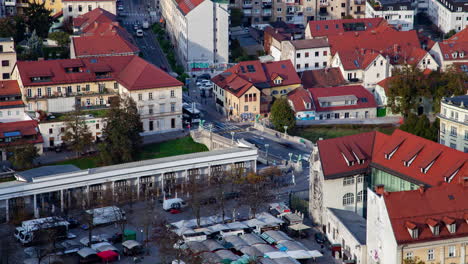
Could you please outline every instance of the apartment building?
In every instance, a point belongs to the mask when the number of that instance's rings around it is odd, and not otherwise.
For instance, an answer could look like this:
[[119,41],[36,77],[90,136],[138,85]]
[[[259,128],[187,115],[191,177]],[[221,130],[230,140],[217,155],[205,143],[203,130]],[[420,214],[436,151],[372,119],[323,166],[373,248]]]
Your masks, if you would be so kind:
[[[468,154],[459,151],[420,137],[396,129],[390,136],[379,132],[371,132],[331,139],[319,140],[312,150],[310,173],[310,211],[314,221],[322,225],[327,223],[325,211],[327,207],[353,211],[362,216],[366,216],[366,200],[367,186],[373,190],[376,186],[384,185],[387,192],[397,192],[409,190],[416,190],[420,185],[431,187],[442,185],[446,186],[457,184],[463,180],[468,170]],[[379,246],[368,239],[367,245]]]
[[427,12],[428,16],[431,20],[443,33],[447,33],[452,30],[459,31],[463,30],[468,24],[468,6],[465,1],[447,0],[448,1],[432,0],[428,0],[428,8]]
[[107,57],[94,57],[79,59],[36,61],[19,61],[14,70],[14,76],[18,81],[28,111],[43,111],[53,113],[63,113],[72,111],[75,105],[80,105],[82,109],[107,109],[112,97],[123,95],[131,96],[137,104],[143,125],[144,133],[156,133],[180,130],[182,126],[182,83],[155,66],[136,56],[109,56]]
[[253,25],[265,25],[269,24],[272,20],[273,14],[274,14],[273,9],[274,4],[272,0],[236,0],[231,5],[236,8],[242,9],[244,16],[244,22]]
[[347,1],[343,0],[337,1],[323,0],[319,0],[320,13],[322,17],[325,16],[327,20],[343,19],[343,18],[351,16],[355,19],[360,19],[365,17],[366,5],[366,0],[351,0]]
[[272,97],[277,97],[286,96],[288,93],[301,86],[301,82],[290,60],[279,61],[262,63],[259,61],[247,61],[241,62],[212,78],[214,85],[214,93],[217,106],[224,114],[230,118],[241,119],[251,119],[260,114],[268,115]]
[[187,0],[183,1],[167,0],[162,0],[161,3],[162,18],[178,58],[186,71],[195,74],[215,69],[222,70],[226,69],[229,58],[229,11],[227,2],[206,0]]
[[318,16],[317,11],[317,0],[312,1],[310,0],[303,1],[295,0],[284,0],[278,1],[279,0],[273,2],[273,12],[272,21],[276,21],[285,22],[290,24],[305,25],[308,21],[317,19]]
[[383,18],[361,18],[357,19],[344,19],[324,20],[308,21],[305,31],[305,38],[308,39],[319,38],[323,38],[334,35],[338,35],[347,32],[358,32],[375,30],[375,31],[388,29],[388,25]]
[[466,153],[468,152],[468,95],[464,95],[448,98],[442,98],[441,103],[441,108],[440,113],[436,115],[440,121],[440,126],[439,143]]
[[13,68],[16,63],[17,58],[16,55],[15,46],[13,38],[0,38],[0,59],[1,63],[0,74],[0,80],[7,80],[11,79],[11,75]]
[[331,57],[330,46],[325,39],[305,39],[301,40],[289,40],[281,42],[281,56],[279,60],[290,60],[295,66],[297,72],[300,72],[308,70],[325,68],[329,65],[329,61]]
[[378,186],[373,190],[369,189],[367,214],[367,236],[368,264],[402,264],[407,263],[407,259],[418,259],[426,263],[466,263],[468,256],[468,219],[466,198],[468,194],[468,188],[467,179],[451,184],[426,188],[422,186],[418,189],[399,192],[385,192],[386,186]]
[[366,1],[366,16],[371,18],[380,17],[385,19],[389,24],[394,26],[400,30],[405,31],[412,30],[414,26],[414,21],[416,13],[416,7],[412,4],[413,2],[409,0],[379,0],[375,1]]
[[436,42],[431,48],[430,53],[433,56],[440,66],[443,71],[457,63],[468,63],[468,27],[446,40],[440,42]]
[[22,99],[22,95],[17,80],[6,80],[4,81],[0,81],[0,119],[2,123],[12,122],[26,120],[30,119],[25,113],[25,105]]
[[43,139],[38,127],[38,122],[34,120],[23,120],[25,121],[20,121],[4,123],[0,123],[0,161],[4,161],[8,159],[9,155],[11,155],[8,150],[8,148],[21,146],[26,144],[27,145],[34,145],[37,149],[39,155],[43,153]]
[[64,21],[72,19],[91,11],[97,8],[101,8],[115,15],[117,14],[116,4],[116,0],[63,0],[63,17]]

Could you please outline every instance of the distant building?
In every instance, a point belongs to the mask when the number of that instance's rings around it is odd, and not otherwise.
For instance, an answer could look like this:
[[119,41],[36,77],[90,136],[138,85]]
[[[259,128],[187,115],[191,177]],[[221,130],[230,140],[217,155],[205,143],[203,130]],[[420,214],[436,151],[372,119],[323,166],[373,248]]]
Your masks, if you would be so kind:
[[15,66],[17,58],[17,55],[15,50],[15,46],[13,38],[0,38],[0,59],[1,63],[0,76],[0,80],[7,80],[11,79],[11,74],[14,66]]
[[0,122],[4,123],[11,122],[26,120],[31,120],[25,113],[25,105],[22,99],[21,91],[16,80],[8,80],[6,81],[0,81]]
[[312,97],[309,91],[303,88],[297,88],[289,93],[287,97],[290,104],[292,108],[295,113],[296,120],[316,120],[316,113],[315,108],[313,104]]
[[296,71],[300,72],[306,70],[326,68],[331,57],[330,46],[326,40],[322,39],[306,39],[302,40],[286,40],[281,42],[281,56],[279,60],[283,60],[288,59],[295,65]]
[[416,13],[416,8],[411,0],[379,0],[375,1],[366,1],[366,17],[374,18],[377,17],[384,18],[389,24],[394,26],[400,30],[405,31],[412,30],[414,27],[414,21]]
[[161,0],[162,18],[178,58],[187,72],[195,73],[211,71],[215,69],[222,70],[226,69],[229,58],[229,16],[228,3],[222,1],[200,0],[174,1],[176,0]]
[[439,64],[442,70],[444,70],[456,63],[468,63],[468,27],[467,27],[450,38],[441,42],[436,42],[432,47],[430,51],[431,54]]
[[435,0],[428,0],[428,8],[427,13],[429,18],[443,33],[447,33],[452,30],[459,31],[463,30],[468,24],[468,6],[466,1],[449,0],[445,1]]
[[117,14],[116,4],[116,0],[62,0],[63,10],[63,17],[64,21],[70,20],[93,10],[97,8],[101,8],[115,15]]
[[96,36],[79,36],[71,38],[70,49],[70,56],[72,59],[77,58],[93,57],[112,56],[121,56],[138,55],[140,52],[139,48],[131,41],[117,34],[106,36],[94,35]]
[[368,264],[405,264],[407,259],[418,259],[428,263],[465,263],[468,256],[467,246],[468,240],[468,205],[465,200],[468,195],[468,184],[466,179],[451,184],[427,188],[422,186],[417,189],[399,192],[385,192],[386,186],[378,186],[374,189],[369,189],[367,213],[367,238]]
[[118,22],[116,15],[104,9],[100,8],[95,8],[90,11],[76,17],[72,20],[73,26],[73,32],[78,35],[91,31],[96,28],[100,25],[104,25],[110,23],[115,23],[116,26]]
[[437,116],[440,121],[440,126],[439,143],[466,153],[468,152],[468,95],[463,95],[461,96],[446,98],[442,98],[440,112]]
[[324,68],[326,69],[310,70],[304,71],[300,73],[301,81],[304,88],[316,88],[325,87],[342,86],[347,84],[346,80],[344,79],[342,74],[339,68]]
[[33,120],[27,120],[25,121],[20,121],[4,123],[0,123],[0,160],[2,161],[7,160],[9,155],[8,150],[9,147],[16,147],[24,145],[34,145],[37,149],[39,154],[42,154],[43,150],[42,143],[43,143],[43,139],[39,130],[37,121]]
[[379,29],[385,29],[388,25],[385,19],[377,17],[378,18],[370,18],[348,19],[322,20],[309,21],[306,28],[305,33],[305,39],[320,38],[327,37],[333,35],[337,35],[342,33],[351,31],[356,32],[367,31]]

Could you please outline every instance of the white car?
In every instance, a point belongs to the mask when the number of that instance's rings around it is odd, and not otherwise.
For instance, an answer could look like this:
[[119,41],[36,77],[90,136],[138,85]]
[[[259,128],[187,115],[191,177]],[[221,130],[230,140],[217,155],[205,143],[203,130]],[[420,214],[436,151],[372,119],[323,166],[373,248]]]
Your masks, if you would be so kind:
[[143,37],[144,35],[143,30],[139,29],[137,30],[136,31],[136,36],[139,37]]
[[124,9],[124,7],[120,5],[120,6],[117,7],[118,12],[119,11],[123,11]]

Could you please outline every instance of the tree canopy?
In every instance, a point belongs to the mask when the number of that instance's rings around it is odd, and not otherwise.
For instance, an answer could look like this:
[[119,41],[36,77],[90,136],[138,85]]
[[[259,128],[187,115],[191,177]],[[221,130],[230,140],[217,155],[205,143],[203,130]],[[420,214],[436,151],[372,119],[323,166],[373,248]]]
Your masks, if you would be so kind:
[[65,125],[65,132],[63,136],[64,142],[75,152],[77,156],[82,153],[88,150],[93,140],[92,135],[89,129],[83,116],[83,113],[78,106],[76,110],[68,114],[68,120]]
[[44,39],[48,37],[49,30],[53,23],[53,19],[51,15],[52,11],[46,8],[45,7],[45,2],[41,3],[33,1],[28,4],[30,5],[24,10],[24,15],[26,19],[26,23],[28,27],[30,32],[36,31],[38,36]]
[[287,100],[288,99],[282,98],[278,99],[276,99],[272,106],[271,111],[270,119],[275,129],[279,131],[284,132],[284,126],[288,126],[288,129],[292,129],[294,128],[296,123],[295,114]]
[[33,144],[25,144],[23,145],[19,145],[15,146],[7,147],[7,152],[12,154],[12,155],[8,157],[8,161],[10,161],[14,167],[21,170],[24,169],[29,169],[33,167],[34,165],[34,159],[38,157],[39,157],[38,150]]
[[437,118],[432,124],[426,115],[417,116],[415,113],[410,113],[403,123],[400,127],[400,129],[409,133],[437,142],[438,138],[439,128],[439,121]]
[[65,32],[57,31],[58,32],[53,32],[49,34],[49,38],[52,40],[56,41],[59,46],[63,47],[67,47],[70,41],[70,36],[69,34]]
[[11,37],[13,37],[14,41],[17,43],[21,42],[25,37],[25,30],[26,26],[25,21],[23,16],[19,15],[14,15],[16,16],[10,16],[2,18],[0,18],[0,37],[6,38]]
[[103,130],[103,142],[99,144],[100,156],[101,162],[106,165],[135,161],[138,157],[139,151],[142,141],[140,134],[143,130],[141,121],[135,101],[130,97],[117,98],[111,102],[111,107],[106,117],[106,124]]

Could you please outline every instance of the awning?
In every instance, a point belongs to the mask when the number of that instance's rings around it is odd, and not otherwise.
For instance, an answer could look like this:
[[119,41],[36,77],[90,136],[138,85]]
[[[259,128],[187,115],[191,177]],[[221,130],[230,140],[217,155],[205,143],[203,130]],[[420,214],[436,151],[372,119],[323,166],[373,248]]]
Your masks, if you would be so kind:
[[289,226],[289,228],[293,230],[298,231],[309,229],[311,228],[311,227],[301,223],[297,224]]
[[93,249],[86,247],[85,247],[81,249],[76,253],[83,258],[87,258],[88,256],[93,254],[97,254],[97,252]]
[[264,256],[272,259],[276,259],[285,257],[289,257],[289,255],[288,254],[284,252],[279,251],[277,252],[270,252],[265,254]]
[[8,137],[21,136],[21,133],[18,131],[13,131],[11,132],[6,132],[2,133],[4,134],[4,137]]
[[122,246],[128,249],[131,249],[135,247],[141,246],[142,245],[138,242],[134,240],[127,240],[122,243]]
[[321,257],[324,255],[322,254],[317,250],[312,250],[314,251],[308,251],[309,254],[313,257]]
[[107,250],[109,251],[103,251],[96,254],[104,261],[113,261],[117,260],[118,256],[119,255],[115,252],[111,250]]

